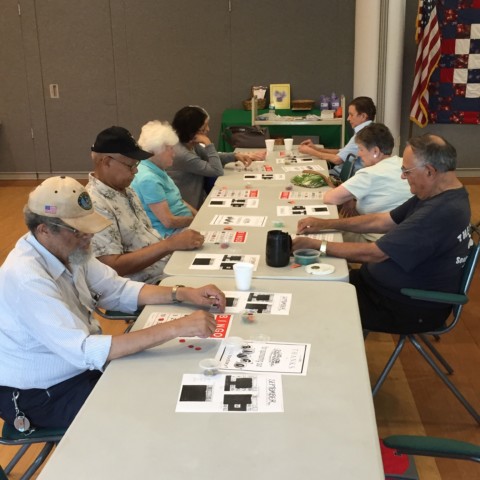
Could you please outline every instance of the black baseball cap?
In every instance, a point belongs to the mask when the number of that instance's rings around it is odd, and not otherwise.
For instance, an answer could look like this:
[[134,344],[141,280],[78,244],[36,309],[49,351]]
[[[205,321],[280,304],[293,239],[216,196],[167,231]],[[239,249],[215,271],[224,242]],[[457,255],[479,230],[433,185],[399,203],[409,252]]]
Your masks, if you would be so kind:
[[91,148],[92,152],[103,153],[118,153],[135,160],[142,160],[147,159],[153,156],[153,153],[142,150],[130,132],[125,128],[117,126],[113,126],[100,132]]

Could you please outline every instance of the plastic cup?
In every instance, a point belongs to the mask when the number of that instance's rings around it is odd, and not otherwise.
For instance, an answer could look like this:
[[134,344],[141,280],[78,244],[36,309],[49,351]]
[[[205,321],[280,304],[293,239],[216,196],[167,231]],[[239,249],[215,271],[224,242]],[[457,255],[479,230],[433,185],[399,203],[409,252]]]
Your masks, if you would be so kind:
[[265,141],[267,153],[273,152],[274,148],[275,140],[273,139],[266,139]]
[[284,139],[285,150],[288,152],[290,152],[292,151],[293,143],[293,139]]
[[233,268],[235,277],[236,287],[238,290],[245,291],[250,289],[253,272],[254,266],[252,263],[244,262],[238,262],[233,265]]

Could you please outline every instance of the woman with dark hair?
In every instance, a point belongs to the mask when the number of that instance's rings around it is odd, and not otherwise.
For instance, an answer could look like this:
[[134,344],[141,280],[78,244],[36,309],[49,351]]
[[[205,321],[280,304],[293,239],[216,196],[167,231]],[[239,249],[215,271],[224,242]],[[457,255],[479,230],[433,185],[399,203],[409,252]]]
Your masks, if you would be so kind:
[[182,198],[196,209],[201,206],[207,194],[205,187],[205,180],[213,180],[217,177],[223,175],[223,165],[232,162],[242,162],[247,168],[253,160],[257,160],[255,154],[245,153],[218,153],[208,136],[209,130],[209,116],[204,108],[197,106],[185,106],[175,114],[172,125],[178,136],[180,141],[175,148],[175,154],[173,165],[167,169],[168,173],[180,190]]
[[[402,157],[392,156],[394,140],[390,130],[384,124],[372,123],[356,134],[355,141],[358,148],[358,153],[365,167],[357,172],[354,176],[339,186],[325,193],[322,200],[327,204],[342,205],[342,216],[350,216],[391,211],[412,196],[408,183],[401,178]],[[344,233],[344,241],[375,241],[382,235],[376,234],[360,234]],[[332,186],[330,178],[326,177],[327,182]]]

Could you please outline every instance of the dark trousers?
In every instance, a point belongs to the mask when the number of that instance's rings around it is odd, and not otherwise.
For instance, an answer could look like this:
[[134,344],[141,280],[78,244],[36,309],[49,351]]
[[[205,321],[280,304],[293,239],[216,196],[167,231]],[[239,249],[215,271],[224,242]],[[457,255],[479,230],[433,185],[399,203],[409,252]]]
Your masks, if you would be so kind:
[[101,371],[89,370],[79,375],[46,389],[30,389],[24,390],[8,387],[0,387],[0,416],[8,423],[13,424],[16,415],[12,397],[14,392],[18,391],[17,405],[30,422],[32,427],[67,428],[71,423],[93,389],[101,375]]
[[405,297],[405,302],[389,298],[376,291],[367,283],[359,269],[350,270],[350,283],[354,285],[356,289],[361,319],[362,327],[371,331],[380,332],[402,334],[428,332],[443,326],[451,311],[451,306],[433,307],[419,305],[410,301],[408,297]]

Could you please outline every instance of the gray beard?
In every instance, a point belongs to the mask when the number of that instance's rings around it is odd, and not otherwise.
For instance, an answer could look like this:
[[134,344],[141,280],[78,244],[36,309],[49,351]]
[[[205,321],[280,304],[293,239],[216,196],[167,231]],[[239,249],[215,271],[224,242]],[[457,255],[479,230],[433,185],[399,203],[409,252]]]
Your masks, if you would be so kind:
[[79,248],[75,250],[69,255],[68,260],[69,264],[72,265],[82,265],[88,262],[88,261],[92,256],[92,252],[90,247],[87,249],[83,249]]

